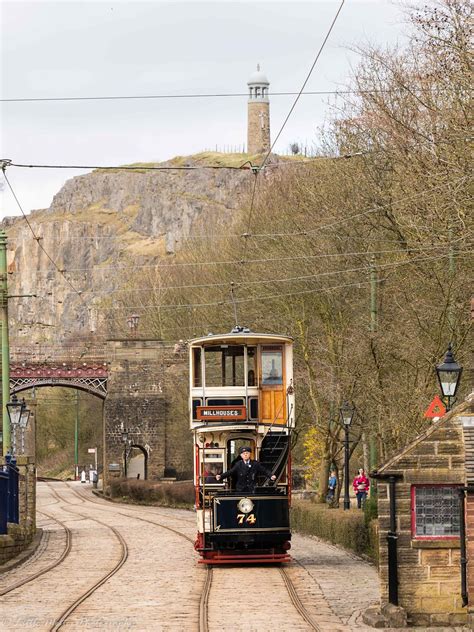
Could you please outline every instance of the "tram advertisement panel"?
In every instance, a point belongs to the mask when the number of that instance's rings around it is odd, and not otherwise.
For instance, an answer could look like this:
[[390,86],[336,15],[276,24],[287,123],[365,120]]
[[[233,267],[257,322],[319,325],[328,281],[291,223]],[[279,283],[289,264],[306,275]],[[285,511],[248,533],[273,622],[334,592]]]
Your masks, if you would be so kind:
[[268,530],[279,531],[289,529],[289,518],[288,497],[253,496],[252,495],[245,497],[214,497],[214,532],[237,531],[253,531]]

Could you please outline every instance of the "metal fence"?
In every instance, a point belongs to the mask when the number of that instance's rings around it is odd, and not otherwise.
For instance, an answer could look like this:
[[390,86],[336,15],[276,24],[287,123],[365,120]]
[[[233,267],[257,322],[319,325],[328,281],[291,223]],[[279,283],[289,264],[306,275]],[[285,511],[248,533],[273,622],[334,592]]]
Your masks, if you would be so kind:
[[7,534],[7,523],[19,523],[19,471],[16,465],[16,459],[6,456],[6,463],[0,471],[0,534]]

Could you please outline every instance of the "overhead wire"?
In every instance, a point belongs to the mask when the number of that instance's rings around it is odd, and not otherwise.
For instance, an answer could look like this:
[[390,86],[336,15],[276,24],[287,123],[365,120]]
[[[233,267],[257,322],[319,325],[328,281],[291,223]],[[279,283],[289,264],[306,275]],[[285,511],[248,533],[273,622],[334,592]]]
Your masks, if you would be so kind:
[[[100,310],[111,310],[136,309],[137,311],[148,309],[167,309],[176,308],[181,309],[186,308],[209,307],[226,305],[234,303],[232,301],[215,301],[210,303],[169,304],[151,305],[121,305],[116,307],[104,306],[94,306],[93,309]],[[370,281],[358,281],[353,283],[340,285],[327,288],[313,288],[299,291],[266,295],[260,295],[253,297],[242,299],[236,299],[235,303],[242,303],[265,300],[272,298],[284,297],[302,294],[314,293],[347,287],[358,286],[370,282]],[[421,257],[416,259],[388,264],[377,265],[377,269],[384,269],[393,268],[423,262],[444,259],[450,257],[452,253],[448,253],[444,255],[438,255],[431,257]],[[457,252],[456,254],[471,254],[472,250]],[[365,266],[361,269],[368,272],[369,266]],[[319,275],[323,277],[326,273]]]
[[[100,266],[100,263],[93,267],[73,268],[64,268],[63,270],[68,273],[85,272],[100,272],[110,270],[118,271],[123,270],[154,269],[158,269],[207,266],[232,265],[242,265],[268,263],[287,261],[310,260],[322,258],[345,257],[370,255],[374,254],[401,253],[427,249],[440,246],[458,243],[471,235],[469,232],[467,235],[451,241],[447,244],[430,244],[422,248],[416,248],[408,247],[399,251],[397,250],[387,250],[375,251],[369,250],[332,253],[324,253],[308,254],[284,257],[272,257],[242,260],[238,259],[209,261],[177,262],[157,263],[126,265]],[[48,275],[48,271],[37,271],[35,276]]]
[[[108,295],[120,293],[151,292],[163,292],[171,290],[196,289],[228,287],[230,282],[219,282],[221,283],[195,284],[172,286],[165,286],[133,287],[116,289],[86,290],[82,291],[82,294],[104,294]],[[278,283],[305,280],[314,278],[334,275],[355,272],[368,269],[368,264],[355,268],[350,268],[332,271],[328,271],[307,275],[303,275],[292,277],[261,279],[257,281],[248,281],[234,282],[234,285],[244,287],[255,285],[264,285],[270,283]],[[351,253],[365,256],[371,256],[377,254],[410,254],[405,250],[389,250],[387,251],[380,251],[356,253]],[[399,264],[402,262],[397,262],[389,264],[378,264],[377,268],[391,267]],[[429,247],[414,249],[410,249],[410,252],[422,252],[433,248]],[[456,251],[456,256],[471,251]],[[407,263],[425,260],[422,258],[401,263]],[[449,256],[449,252],[444,256]],[[343,254],[340,256],[347,256]]]
[[[253,186],[249,211],[247,233],[250,233],[251,224],[256,193],[258,175],[265,166],[272,151],[298,102],[305,87],[310,78],[336,22],[346,0],[341,0],[340,5],[332,21],[320,47],[299,92],[282,124],[263,161],[259,167],[255,172],[255,177]],[[247,241],[244,241],[243,258],[245,257],[247,246]]]
[[[140,95],[109,95],[89,96],[67,97],[26,97],[0,98],[0,103],[41,102],[60,102],[118,100],[146,100],[169,99],[217,98],[238,97],[248,97],[248,92],[229,93],[198,93],[176,94]],[[323,90],[302,92],[303,96],[324,96],[350,94],[368,94],[397,92],[397,90],[391,89],[357,90],[359,89],[338,89],[334,90]],[[278,96],[293,96],[298,94],[297,92],[287,91],[279,91],[277,92],[269,92],[269,96],[273,97]]]

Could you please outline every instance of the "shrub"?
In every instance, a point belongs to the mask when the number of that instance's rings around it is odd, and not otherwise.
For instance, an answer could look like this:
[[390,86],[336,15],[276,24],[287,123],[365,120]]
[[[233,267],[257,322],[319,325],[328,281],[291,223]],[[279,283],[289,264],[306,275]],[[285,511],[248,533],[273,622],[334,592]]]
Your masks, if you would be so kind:
[[141,504],[154,505],[189,508],[193,507],[194,501],[194,484],[190,481],[181,481],[173,483],[161,483],[157,481],[145,481],[133,479],[112,479],[108,489],[108,494],[113,498],[121,498],[128,501]]
[[366,555],[375,561],[375,553],[378,547],[374,540],[375,530],[366,524],[364,512],[354,510],[332,509],[325,504],[320,504],[302,500],[293,501],[291,512],[292,527],[302,533],[319,537],[332,543],[353,551],[360,555]]

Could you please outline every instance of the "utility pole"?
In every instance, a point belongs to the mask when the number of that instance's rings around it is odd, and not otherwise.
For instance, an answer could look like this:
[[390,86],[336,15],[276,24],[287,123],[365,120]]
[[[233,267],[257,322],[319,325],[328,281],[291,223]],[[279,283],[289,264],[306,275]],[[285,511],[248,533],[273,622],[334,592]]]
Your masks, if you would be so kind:
[[79,403],[78,390],[76,390],[76,396],[75,419],[75,423],[74,446],[75,476],[75,480],[78,480],[79,476],[78,467],[78,443],[79,421]]
[[7,258],[6,253],[7,237],[4,231],[0,229],[0,306],[2,362],[2,409],[3,443],[3,455],[6,455],[10,450],[11,446],[10,425],[8,413],[6,405],[10,397],[10,373],[9,350],[8,317],[8,298],[7,275]]
[[374,334],[377,330],[377,275],[375,261],[375,255],[372,255],[370,263],[370,332]]
[[[373,337],[377,330],[377,275],[375,255],[372,255],[370,262],[370,331]],[[377,466],[378,457],[377,452],[377,446],[375,437],[371,434],[369,438],[369,461],[371,470]],[[374,344],[373,339],[371,344]]]

